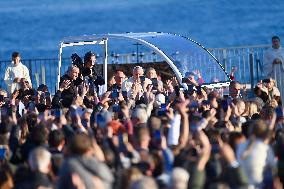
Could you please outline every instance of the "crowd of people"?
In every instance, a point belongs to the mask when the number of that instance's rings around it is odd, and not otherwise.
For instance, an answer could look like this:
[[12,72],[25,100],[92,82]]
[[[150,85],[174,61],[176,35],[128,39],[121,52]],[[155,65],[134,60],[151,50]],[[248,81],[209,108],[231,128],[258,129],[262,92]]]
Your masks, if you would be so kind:
[[[58,91],[54,95],[50,94],[46,85],[32,87],[28,70],[20,61],[20,54],[16,52],[12,54],[12,64],[7,68],[4,79],[8,87],[8,91],[0,89],[0,188],[31,189],[36,188],[119,189],[133,189],[240,188],[281,188],[284,181],[284,135],[282,102],[276,79],[270,76],[262,80],[252,89],[253,97],[243,90],[242,84],[235,80],[234,74],[238,69],[233,68],[227,96],[222,88],[209,89],[202,86],[203,80],[199,71],[190,72],[184,80],[189,88],[183,89],[175,77],[165,82],[153,67],[145,71],[141,66],[134,67],[131,76],[127,77],[121,69],[115,70],[105,93],[100,88],[106,81],[95,72],[96,55],[91,52],[86,53],[83,62],[78,55],[73,55],[73,63],[61,78]],[[276,63],[271,61],[271,65],[282,65],[280,57]]]

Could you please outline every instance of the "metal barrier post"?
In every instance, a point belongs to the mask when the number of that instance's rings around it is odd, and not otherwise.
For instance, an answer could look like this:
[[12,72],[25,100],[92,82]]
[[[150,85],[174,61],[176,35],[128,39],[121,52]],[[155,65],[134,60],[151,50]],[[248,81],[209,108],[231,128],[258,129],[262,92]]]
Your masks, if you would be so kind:
[[30,75],[31,80],[31,84],[32,84],[32,80],[33,76],[32,73],[33,75],[32,70],[32,62],[31,58],[28,62]]
[[226,71],[226,49],[221,50],[223,51],[223,66]]
[[41,80],[41,84],[46,84],[45,81],[45,68],[43,64],[41,64],[41,78],[42,76]]
[[257,83],[259,80],[259,71],[260,61],[258,58],[256,61],[256,72],[257,76],[256,74],[257,79]]
[[250,53],[249,55],[249,59],[250,73],[251,87],[252,90],[254,86],[254,64],[253,66],[254,63],[253,58],[253,54]]

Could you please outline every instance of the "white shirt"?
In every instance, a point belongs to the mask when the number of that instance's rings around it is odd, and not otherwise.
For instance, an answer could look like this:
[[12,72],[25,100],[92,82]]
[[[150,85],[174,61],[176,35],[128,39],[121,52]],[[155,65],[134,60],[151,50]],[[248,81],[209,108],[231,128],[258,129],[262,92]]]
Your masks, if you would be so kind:
[[[127,96],[130,97],[132,93],[132,86],[134,82],[134,81],[133,77],[128,78],[130,79],[125,80],[122,84],[122,91],[126,91],[127,92]],[[152,84],[152,81],[149,79],[147,78],[146,77],[144,82],[148,84]],[[143,93],[143,86],[141,86],[140,97]]]
[[[276,165],[276,161],[274,158],[274,153],[272,149],[269,145],[258,139],[257,139],[252,143],[254,144],[249,144],[250,141],[248,140],[245,142],[238,145],[237,150],[237,157],[238,161],[242,167],[248,178],[249,184],[251,185],[260,184],[263,180],[263,174],[264,170],[267,165],[273,167],[277,166]],[[243,157],[244,151],[248,151],[247,156]],[[253,145],[249,147],[248,146],[248,145]]]
[[263,68],[264,76],[268,78],[270,77],[274,78],[273,71],[273,60],[277,58],[281,60],[282,64],[282,71],[284,71],[284,49],[280,47],[277,49],[270,48],[265,52],[264,57]]
[[27,67],[20,62],[16,67],[13,62],[8,66],[7,66],[4,77],[4,80],[8,87],[8,91],[9,93],[13,93],[14,91],[19,89],[20,87],[18,83],[13,82],[15,78],[25,78],[29,83],[31,86],[31,80],[29,75],[29,71]]

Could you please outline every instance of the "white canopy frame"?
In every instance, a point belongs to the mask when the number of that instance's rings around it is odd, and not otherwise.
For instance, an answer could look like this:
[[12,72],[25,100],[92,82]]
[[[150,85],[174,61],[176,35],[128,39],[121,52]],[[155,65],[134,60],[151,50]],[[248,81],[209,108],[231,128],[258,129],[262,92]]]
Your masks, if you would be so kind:
[[[62,56],[63,48],[68,47],[78,46],[85,45],[102,45],[104,49],[104,63],[103,70],[104,78],[106,82],[104,89],[106,89],[107,81],[107,69],[108,47],[108,40],[114,39],[127,40],[133,41],[139,43],[148,47],[165,59],[174,72],[179,82],[182,83],[182,75],[181,73],[174,63],[169,57],[166,53],[153,44],[143,39],[143,37],[156,37],[162,35],[169,35],[187,39],[189,42],[197,44],[199,46],[209,53],[218,64],[225,73],[229,80],[230,80],[229,76],[226,72],[224,68],[214,56],[206,49],[201,45],[195,41],[189,38],[175,34],[156,32],[149,32],[147,33],[135,33],[113,34],[103,34],[85,35],[81,36],[64,38],[60,44],[59,54],[58,71],[57,89],[59,88],[60,74],[61,65],[62,61]],[[186,84],[183,84],[183,87],[187,88]]]

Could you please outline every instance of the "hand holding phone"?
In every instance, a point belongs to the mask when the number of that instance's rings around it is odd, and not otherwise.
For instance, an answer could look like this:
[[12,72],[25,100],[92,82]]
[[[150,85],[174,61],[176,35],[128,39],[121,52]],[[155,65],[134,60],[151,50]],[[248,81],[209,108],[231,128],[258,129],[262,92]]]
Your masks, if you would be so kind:
[[7,150],[6,148],[2,147],[0,147],[0,160],[4,160],[6,156]]
[[277,107],[275,110],[276,114],[276,117],[279,121],[279,119],[283,119],[284,118],[283,113],[283,111],[281,107]]
[[60,118],[62,114],[62,110],[60,109],[56,109],[53,111],[53,115],[56,117],[54,118]]
[[2,95],[0,95],[0,102],[4,102],[4,96]]
[[119,97],[119,93],[117,89],[114,89],[111,94],[111,98],[113,99],[117,99]]
[[140,81],[142,84],[145,80],[145,76],[140,76],[139,79],[140,77]]
[[224,112],[227,112],[229,105],[227,99],[223,100],[222,100],[221,104],[222,106],[222,110],[223,108]]
[[182,78],[182,83],[190,83],[190,80],[187,78]]

